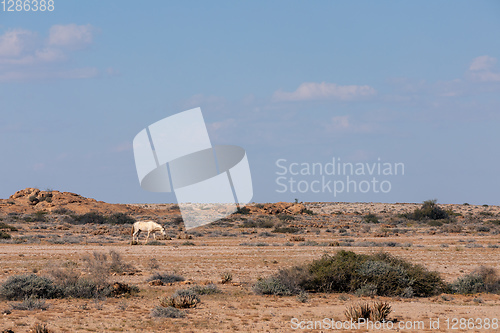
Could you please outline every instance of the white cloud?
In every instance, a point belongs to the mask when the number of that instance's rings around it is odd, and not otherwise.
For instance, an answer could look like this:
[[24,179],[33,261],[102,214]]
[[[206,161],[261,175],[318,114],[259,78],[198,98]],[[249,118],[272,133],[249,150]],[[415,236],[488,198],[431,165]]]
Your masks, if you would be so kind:
[[27,30],[19,29],[12,29],[14,30],[9,30],[0,36],[0,58],[9,57],[17,57],[21,55],[30,48],[31,45],[36,37],[36,33]]
[[183,102],[182,105],[183,107],[190,108],[198,107],[202,106],[221,107],[225,104],[226,100],[222,97],[211,95],[197,94],[192,96]]
[[494,69],[497,61],[497,59],[489,56],[485,55],[474,58],[469,68],[469,76],[472,80],[482,82],[500,82],[500,72]]
[[369,133],[373,132],[376,128],[375,124],[365,123],[367,122],[361,123],[354,121],[354,123],[349,115],[345,115],[341,116],[336,116],[332,117],[329,121],[325,122],[323,125],[327,132],[332,133],[340,133],[344,134],[349,133]]
[[481,56],[474,58],[469,68],[469,70],[473,71],[484,70],[488,70],[493,68],[497,61],[497,59],[496,58],[485,55],[486,56]]
[[281,90],[276,91],[273,96],[273,100],[278,101],[294,101],[317,100],[330,99],[345,100],[352,100],[372,96],[376,94],[376,90],[368,85],[361,86],[357,85],[346,85],[344,86],[333,83],[321,82],[323,83],[308,82],[304,82],[293,92],[285,92]]
[[45,39],[40,37],[36,32],[22,29],[12,29],[0,34],[0,80],[5,82],[8,81],[16,81],[36,79],[57,78],[88,78],[97,76],[99,74],[97,69],[92,67],[68,69],[61,65],[69,59],[70,59],[71,53],[88,45],[92,42],[93,38],[94,29],[90,24],[84,25],[68,24],[70,25],[55,25],[50,28],[49,33],[49,37]]
[[48,44],[50,45],[66,47],[77,48],[81,48],[86,46],[92,43],[94,29],[90,24],[84,25],[68,24],[70,25],[55,25],[50,28],[49,35]]

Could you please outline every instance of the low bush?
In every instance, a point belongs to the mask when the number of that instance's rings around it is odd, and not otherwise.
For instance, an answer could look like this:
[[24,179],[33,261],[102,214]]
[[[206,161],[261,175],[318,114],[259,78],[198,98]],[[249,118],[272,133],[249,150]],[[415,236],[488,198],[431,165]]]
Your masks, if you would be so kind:
[[198,295],[203,295],[218,294],[223,292],[215,285],[213,284],[209,284],[205,286],[202,286],[196,285],[188,289],[189,290]]
[[52,333],[53,331],[49,329],[45,323],[44,324],[40,323],[34,323],[36,324],[32,325],[29,332],[32,333]]
[[107,222],[111,224],[132,224],[136,222],[136,220],[128,215],[129,214],[121,213],[116,213],[107,217]]
[[27,310],[31,311],[36,310],[45,310],[49,307],[44,303],[46,303],[45,299],[40,299],[36,297],[32,296],[28,296],[30,297],[25,297],[23,301],[19,303],[14,303],[10,304],[11,309],[16,310]]
[[73,215],[74,213],[73,211],[63,207],[61,207],[51,211],[53,214],[64,215]]
[[73,216],[74,220],[76,224],[102,224],[106,223],[107,219],[105,216],[99,213],[95,212],[90,212],[81,215],[77,215]]
[[301,303],[305,303],[309,301],[309,294],[307,292],[303,291],[301,291],[297,296],[297,301]]
[[121,224],[119,225],[128,224],[133,224],[136,220],[128,215],[124,213],[115,213],[111,215],[107,216],[97,212],[90,212],[85,214],[77,215],[70,215],[72,219],[67,222],[74,224],[115,224],[113,225]]
[[6,229],[10,231],[17,231],[19,230],[15,227],[7,224],[3,222],[0,222],[0,229]]
[[181,318],[185,317],[185,313],[173,307],[169,307],[157,306],[151,312],[151,316],[157,318]]
[[259,218],[257,219],[251,219],[244,221],[243,222],[240,226],[242,228],[271,228],[274,226],[274,222],[271,220],[267,218]]
[[286,214],[280,213],[282,214],[278,214],[277,217],[280,221],[288,221],[295,220],[296,218],[296,217],[292,215]]
[[265,278],[260,279],[253,285],[253,290],[256,294],[263,295],[289,296],[294,294],[298,294],[301,290],[293,291],[291,290],[277,278],[272,276]]
[[26,216],[22,219],[26,222],[46,222],[47,220],[46,216],[48,213],[49,212],[42,211],[38,211],[34,213],[33,213],[28,216]]
[[371,213],[366,215],[363,218],[366,223],[379,223],[379,221],[378,217],[374,214]]
[[0,290],[0,295],[8,300],[22,300],[29,297],[44,298],[56,298],[61,296],[61,290],[54,283],[51,279],[33,274],[28,275],[18,275],[9,277],[6,282],[1,285]]
[[156,280],[159,280],[164,283],[170,283],[183,281],[186,279],[183,277],[175,274],[159,273],[155,273],[145,281],[148,282]]
[[276,227],[271,231],[274,233],[289,233],[294,234],[300,231],[300,229],[295,227]]
[[473,294],[482,292],[493,293],[500,293],[500,278],[494,268],[484,266],[480,266],[471,273],[459,278],[453,282],[450,286],[451,290],[455,293],[462,294]]
[[437,200],[426,200],[420,208],[415,209],[413,213],[408,213],[401,215],[409,219],[416,220],[427,220],[425,219],[435,220],[448,219],[451,214],[440,207],[436,204]]
[[446,288],[446,285],[437,272],[432,272],[419,265],[415,265],[386,253],[380,253],[368,255],[341,250],[334,255],[325,255],[309,264],[281,270],[277,273],[267,278],[257,281],[254,287],[254,292],[263,294],[286,295],[297,294],[301,291],[320,292],[357,292],[363,294],[374,294],[382,296],[408,296],[409,294],[421,297],[436,295]]
[[1,230],[0,231],[0,239],[11,239],[11,235],[6,232],[5,232]]
[[236,214],[246,215],[250,214],[250,209],[246,207],[239,207],[238,205],[237,210],[235,213]]
[[297,295],[301,292],[305,291],[304,284],[310,277],[310,275],[307,269],[303,267],[296,266],[288,269],[283,269],[273,276],[259,279],[253,286],[253,291],[257,294],[261,294],[282,296]]

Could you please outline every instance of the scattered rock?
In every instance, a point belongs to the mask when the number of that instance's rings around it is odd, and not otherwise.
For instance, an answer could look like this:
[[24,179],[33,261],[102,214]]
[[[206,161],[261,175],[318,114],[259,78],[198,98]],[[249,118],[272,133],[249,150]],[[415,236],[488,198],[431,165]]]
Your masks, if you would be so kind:
[[164,284],[161,280],[157,279],[159,280],[153,280],[149,282],[149,285],[154,286],[163,286]]
[[129,294],[131,293],[131,289],[129,285],[124,283],[115,282],[113,285],[113,294],[114,296],[118,296],[122,295]]

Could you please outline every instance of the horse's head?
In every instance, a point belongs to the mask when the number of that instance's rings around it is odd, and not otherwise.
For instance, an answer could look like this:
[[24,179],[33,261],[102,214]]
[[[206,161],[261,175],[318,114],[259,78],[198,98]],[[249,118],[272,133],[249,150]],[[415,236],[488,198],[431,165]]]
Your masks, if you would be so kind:
[[162,235],[165,236],[166,236],[165,230],[163,226],[162,225],[160,232],[161,230]]

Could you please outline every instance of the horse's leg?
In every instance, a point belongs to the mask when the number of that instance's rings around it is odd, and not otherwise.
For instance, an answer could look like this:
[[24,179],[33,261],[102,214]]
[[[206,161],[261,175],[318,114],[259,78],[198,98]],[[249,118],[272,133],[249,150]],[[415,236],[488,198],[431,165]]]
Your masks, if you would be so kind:
[[140,228],[139,230],[135,231],[133,235],[133,240],[134,242],[134,238],[138,243],[138,239],[141,232]]
[[149,230],[147,236],[145,243],[146,245],[148,240],[149,239],[150,233],[150,232]]
[[156,239],[155,234],[156,236],[156,232],[157,231],[153,232],[153,237],[155,241]]

